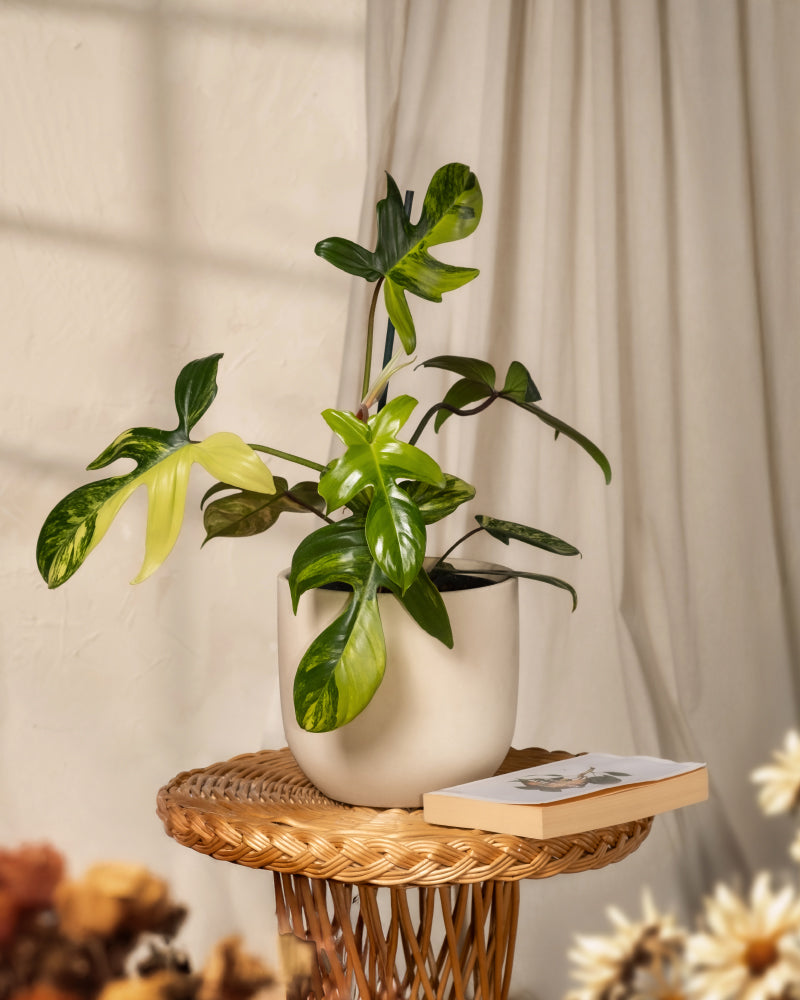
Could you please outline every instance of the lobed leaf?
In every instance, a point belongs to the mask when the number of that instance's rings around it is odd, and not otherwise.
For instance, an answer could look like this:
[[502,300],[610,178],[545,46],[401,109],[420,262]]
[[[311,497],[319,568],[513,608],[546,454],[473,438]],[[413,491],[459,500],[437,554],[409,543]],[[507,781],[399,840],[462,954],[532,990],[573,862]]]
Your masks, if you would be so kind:
[[178,536],[182,522],[190,469],[193,463],[199,463],[216,478],[248,491],[267,493],[274,492],[274,483],[270,472],[252,449],[233,433],[217,433],[201,442],[189,441],[189,430],[209,406],[216,392],[215,375],[220,354],[188,363],[178,376],[174,393],[180,423],[173,432],[140,426],[123,432],[87,467],[91,470],[103,468],[120,458],[129,458],[137,464],[133,471],[79,487],[58,503],[45,520],[37,542],[37,564],[40,572],[50,588],[58,587],[73,575],[105,535],[114,518],[131,494],[142,485],[148,490],[148,511],[144,561],[134,582],[139,582],[151,574],[169,554]]
[[350,595],[341,614],[315,638],[302,658],[295,676],[293,694],[296,718],[302,728],[311,732],[327,732],[342,726],[354,718],[366,707],[380,684],[385,670],[386,658],[385,642],[376,597],[375,577],[371,576],[362,588]]
[[385,667],[385,645],[377,600],[378,588],[389,588],[422,628],[447,645],[452,645],[452,635],[446,609],[438,593],[423,570],[403,593],[382,571],[371,555],[362,518],[351,517],[340,522],[324,526],[305,538],[296,549],[289,576],[290,590],[295,611],[301,596],[308,590],[343,582],[353,590],[336,620],[317,637],[303,656],[297,674],[294,691],[296,716],[299,724],[310,731],[327,731],[348,722],[366,706],[380,683]]
[[[396,484],[401,476],[441,486],[446,482],[438,464],[423,451],[396,438],[417,402],[410,397],[400,395],[365,424],[340,411],[327,410],[322,415],[348,446],[344,454],[329,466],[320,479],[319,491],[331,512],[351,502],[359,494],[368,489],[372,491],[365,527],[367,540],[373,557],[389,579],[405,590],[419,571],[425,552],[425,524],[417,508]],[[355,429],[353,422],[359,423],[364,432]]]
[[406,290],[431,301],[441,301],[442,295],[472,280],[478,273],[477,269],[451,266],[430,256],[429,247],[462,239],[471,234],[479,223],[482,209],[482,195],[476,176],[464,164],[452,163],[437,170],[428,186],[418,223],[412,224],[405,213],[402,197],[394,179],[387,173],[387,195],[376,205],[378,229],[376,248],[370,251],[349,240],[334,237],[320,241],[314,251],[338,268],[371,281],[385,278],[384,295],[387,311],[406,352],[412,354],[416,343],[416,332],[405,295]]

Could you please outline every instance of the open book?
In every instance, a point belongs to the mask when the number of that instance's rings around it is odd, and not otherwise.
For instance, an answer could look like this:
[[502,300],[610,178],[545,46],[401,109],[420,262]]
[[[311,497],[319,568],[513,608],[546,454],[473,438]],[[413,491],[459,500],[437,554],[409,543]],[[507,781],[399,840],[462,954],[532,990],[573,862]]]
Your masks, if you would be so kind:
[[424,819],[430,823],[511,834],[540,839],[579,833],[646,817],[705,800],[708,796],[708,776],[705,764],[692,762],[684,763],[659,758],[639,756],[631,757],[592,753],[423,794]]

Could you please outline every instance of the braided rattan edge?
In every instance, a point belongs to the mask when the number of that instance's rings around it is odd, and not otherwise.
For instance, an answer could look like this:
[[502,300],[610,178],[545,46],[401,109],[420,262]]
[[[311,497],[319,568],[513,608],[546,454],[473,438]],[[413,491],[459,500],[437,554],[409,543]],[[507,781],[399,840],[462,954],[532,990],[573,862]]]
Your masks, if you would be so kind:
[[[621,860],[637,849],[651,830],[652,817],[572,836],[535,840],[510,835],[435,826],[425,823],[420,810],[380,810],[342,805],[324,797],[305,777],[287,748],[242,755],[214,765],[180,773],[158,792],[157,811],[169,836],[185,846],[215,858],[250,867],[351,883],[430,886],[491,880],[510,881],[597,869]],[[500,771],[506,771],[573,756],[568,753],[532,749],[511,751]]]

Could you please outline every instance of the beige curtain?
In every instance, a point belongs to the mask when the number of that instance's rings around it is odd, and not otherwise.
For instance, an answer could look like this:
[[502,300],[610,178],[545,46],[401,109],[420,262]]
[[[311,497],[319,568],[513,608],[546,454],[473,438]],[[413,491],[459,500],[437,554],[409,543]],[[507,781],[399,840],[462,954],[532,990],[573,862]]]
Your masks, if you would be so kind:
[[[797,461],[800,385],[798,262],[800,255],[800,5],[792,2],[655,0],[370,0],[368,7],[368,169],[361,237],[370,240],[374,203],[383,193],[384,168],[420,201],[433,170],[452,159],[467,162],[484,188],[485,216],[469,244],[440,248],[443,260],[482,268],[478,280],[441,305],[419,308],[419,360],[442,352],[486,357],[500,370],[514,357],[529,365],[548,409],[584,430],[608,452],[615,474],[609,488],[586,455],[514,412],[449,422],[436,445],[445,465],[477,483],[480,501],[473,509],[534,524],[578,544],[584,559],[568,566],[513,549],[500,553],[517,564],[568,576],[578,587],[580,604],[572,617],[562,593],[529,584],[522,596],[523,660],[516,744],[643,753],[709,761],[712,801],[660,821],[638,855],[602,873],[526,885],[515,983],[547,999],[562,995],[570,932],[604,929],[604,905],[614,901],[637,913],[641,888],[649,883],[659,903],[688,915],[717,878],[748,880],[754,869],[788,867],[786,827],[759,814],[748,772],[768,757],[798,716],[800,465]],[[350,356],[357,356],[365,302],[360,291],[351,304]],[[342,399],[357,395],[356,362],[343,372]]]

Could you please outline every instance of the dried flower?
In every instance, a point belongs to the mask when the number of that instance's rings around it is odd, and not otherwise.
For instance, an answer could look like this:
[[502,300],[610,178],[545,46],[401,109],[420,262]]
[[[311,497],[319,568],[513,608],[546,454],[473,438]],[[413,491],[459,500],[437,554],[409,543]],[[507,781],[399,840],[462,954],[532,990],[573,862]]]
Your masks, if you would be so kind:
[[751,776],[753,781],[764,786],[759,790],[758,801],[765,814],[774,815],[791,811],[797,806],[800,795],[800,734],[793,730],[786,734],[782,749],[774,751],[773,756],[776,763],[762,766],[753,771]]
[[0,886],[0,945],[11,940],[16,931],[18,918],[19,908],[17,901],[9,890]]
[[40,982],[35,984],[30,988],[17,991],[14,995],[14,1000],[81,1000],[80,995],[67,991],[46,982]]
[[231,936],[218,942],[211,953],[202,972],[202,981],[197,1000],[248,1000],[264,988],[275,984],[275,973],[257,958],[243,951],[241,937]]
[[616,932],[611,935],[576,936],[576,947],[570,951],[569,957],[576,965],[573,975],[582,985],[568,994],[567,1000],[669,1000],[683,1000],[683,966],[682,959],[684,934],[675,924],[672,916],[659,914],[648,891],[643,896],[643,920],[632,922],[615,906],[606,910]]
[[705,904],[705,920],[709,932],[692,935],[687,944],[687,956],[690,967],[690,995],[698,1000],[773,1000],[790,995],[789,991],[800,983],[800,901],[790,885],[775,893],[770,890],[770,874],[762,871],[754,881],[748,903],[724,885],[719,885],[714,894]]
[[116,862],[99,863],[89,869],[81,880],[61,882],[55,893],[55,904],[60,920],[62,932],[70,938],[81,940],[91,936],[110,937],[119,933],[135,934],[145,931],[173,932],[184,911],[171,902],[166,884],[142,866]]
[[111,980],[99,995],[98,1000],[192,1000],[196,997],[198,984],[197,977],[167,970],[163,970],[145,978],[132,978]]
[[14,851],[0,850],[0,889],[11,895],[21,909],[31,909],[46,908],[52,904],[54,889],[64,876],[64,861],[62,855],[48,844],[39,845],[23,845]]

